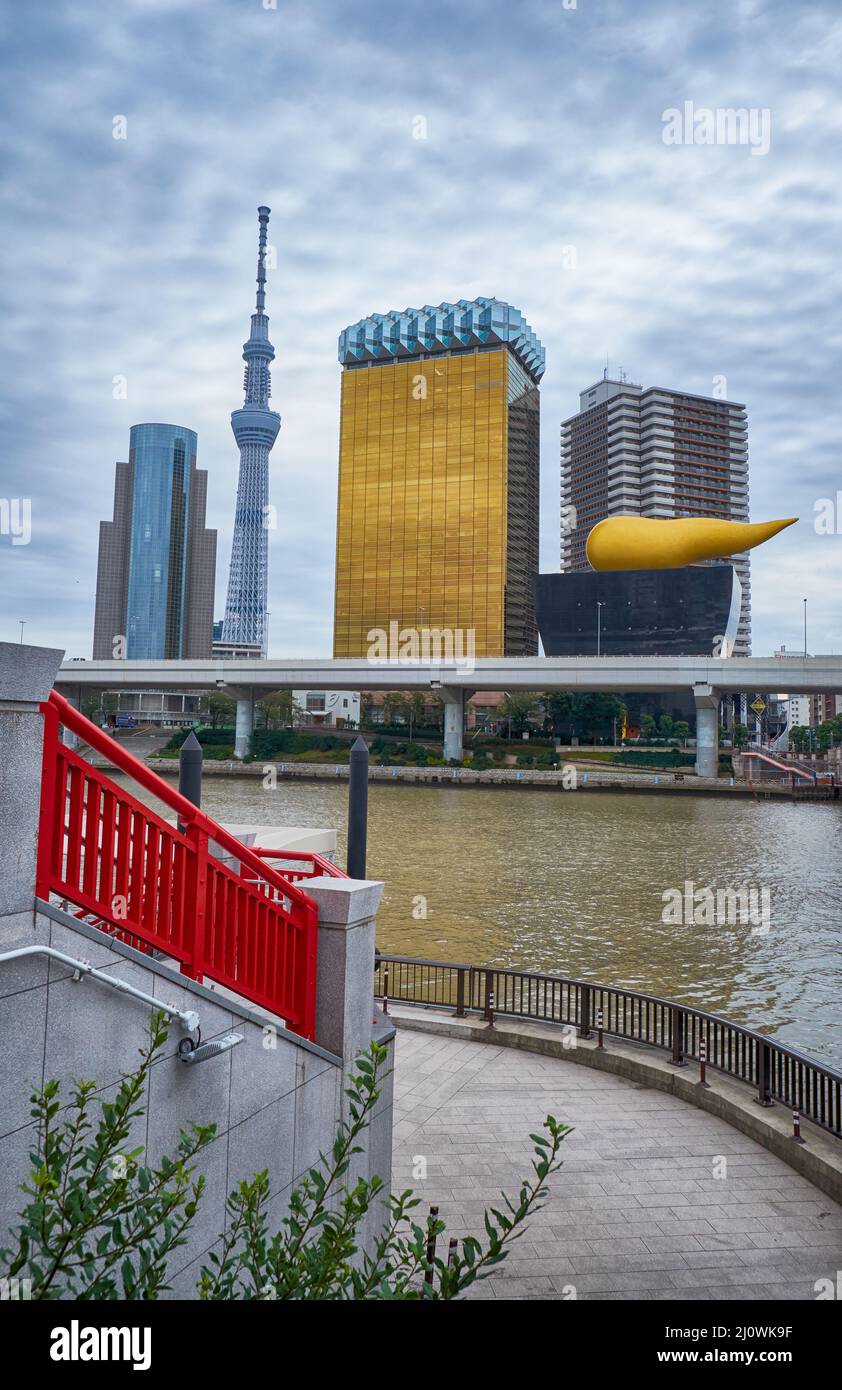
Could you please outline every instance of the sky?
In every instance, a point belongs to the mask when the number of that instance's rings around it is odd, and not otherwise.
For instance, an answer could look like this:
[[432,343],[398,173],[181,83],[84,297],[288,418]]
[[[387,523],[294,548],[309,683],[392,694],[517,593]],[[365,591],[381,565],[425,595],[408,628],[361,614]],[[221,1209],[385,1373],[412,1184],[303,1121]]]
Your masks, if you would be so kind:
[[[547,348],[542,393],[541,569],[559,569],[559,425],[607,365],[637,382],[735,399],[748,405],[752,520],[798,515],[801,521],[753,554],[754,654],[803,647],[803,599],[807,600],[809,650],[842,653],[842,471],[840,467],[842,8],[837,1],[706,0],[312,0],[57,0],[4,8],[0,28],[4,183],[0,240],[4,257],[0,495],[0,640],[30,642],[91,656],[99,520],[112,517],[115,461],[126,460],[130,425],[152,419],[197,430],[199,466],[209,471],[208,524],[219,529],[216,614],[224,612],[238,460],[229,414],[242,403],[242,350],[254,297],[257,205],[272,207],[267,305],[275,350],[272,402],[283,422],[271,459],[270,656],[315,657],[331,655],[338,442],[338,331],[372,312],[491,294],[520,308]],[[769,141],[665,144],[666,111],[747,108]],[[28,499],[32,538],[20,545],[25,514],[15,499]]]

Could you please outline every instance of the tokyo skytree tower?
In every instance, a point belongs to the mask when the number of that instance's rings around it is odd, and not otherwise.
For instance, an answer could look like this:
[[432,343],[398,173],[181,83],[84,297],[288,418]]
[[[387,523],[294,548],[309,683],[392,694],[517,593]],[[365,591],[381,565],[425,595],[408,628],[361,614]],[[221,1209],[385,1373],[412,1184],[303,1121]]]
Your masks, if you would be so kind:
[[281,416],[269,408],[270,387],[270,364],[274,357],[274,349],[268,337],[268,318],[265,312],[266,248],[270,208],[258,207],[259,231],[256,308],[252,315],[250,336],[243,349],[245,363],[243,407],[232,412],[231,425],[240,453],[240,461],[231,562],[223,629],[223,641],[259,645],[265,657],[267,640],[268,530],[269,455],[281,426]]

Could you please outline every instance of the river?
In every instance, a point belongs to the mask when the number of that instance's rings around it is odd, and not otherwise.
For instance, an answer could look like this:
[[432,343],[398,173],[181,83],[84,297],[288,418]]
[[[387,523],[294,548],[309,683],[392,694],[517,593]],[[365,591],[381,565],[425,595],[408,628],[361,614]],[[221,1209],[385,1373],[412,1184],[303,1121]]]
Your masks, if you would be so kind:
[[[842,1069],[842,961],[840,916],[842,807],[836,804],[760,802],[692,796],[370,785],[367,872],[387,885],[378,919],[378,946],[386,952],[546,971],[643,990],[690,1004],[753,1027]],[[339,862],[344,864],[347,783],[282,782],[271,792],[256,778],[205,778],[202,802],[210,814],[224,821],[335,827],[339,833]],[[687,880],[697,888],[746,887],[767,894],[768,920],[759,925],[677,925],[663,920],[665,891],[683,892]]]

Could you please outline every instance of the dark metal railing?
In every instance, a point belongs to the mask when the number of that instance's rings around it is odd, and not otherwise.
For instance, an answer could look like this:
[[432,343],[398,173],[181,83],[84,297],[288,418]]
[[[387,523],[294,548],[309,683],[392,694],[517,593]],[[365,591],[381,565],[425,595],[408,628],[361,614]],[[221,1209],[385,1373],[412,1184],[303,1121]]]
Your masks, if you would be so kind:
[[498,1015],[575,1028],[579,1038],[590,1038],[598,1027],[604,1034],[670,1052],[672,1064],[680,1067],[703,1058],[706,1065],[755,1088],[757,1102],[766,1107],[780,1101],[838,1138],[842,1138],[842,1074],[745,1027],[685,1005],[625,989],[546,974],[380,954],[376,967],[377,997],[390,1001],[452,1010],[458,1018],[477,1012],[492,1026]]

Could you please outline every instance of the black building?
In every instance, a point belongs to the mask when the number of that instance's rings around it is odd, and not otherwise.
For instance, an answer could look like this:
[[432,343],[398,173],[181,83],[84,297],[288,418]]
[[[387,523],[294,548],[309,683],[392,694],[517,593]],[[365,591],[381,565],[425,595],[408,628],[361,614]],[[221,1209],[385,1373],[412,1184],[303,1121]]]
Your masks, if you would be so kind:
[[[740,615],[741,585],[735,570],[729,563],[668,569],[601,572],[589,571],[545,574],[537,576],[536,605],[539,630],[545,656],[718,656],[732,651]],[[637,693],[624,695],[630,726],[638,726],[641,712],[694,721],[695,711],[692,699],[678,694]]]
[[598,653],[604,656],[720,656],[724,642],[732,642],[734,596],[739,617],[739,583],[732,565],[724,564],[653,570],[555,573],[537,576],[537,618],[545,656],[594,656]]

